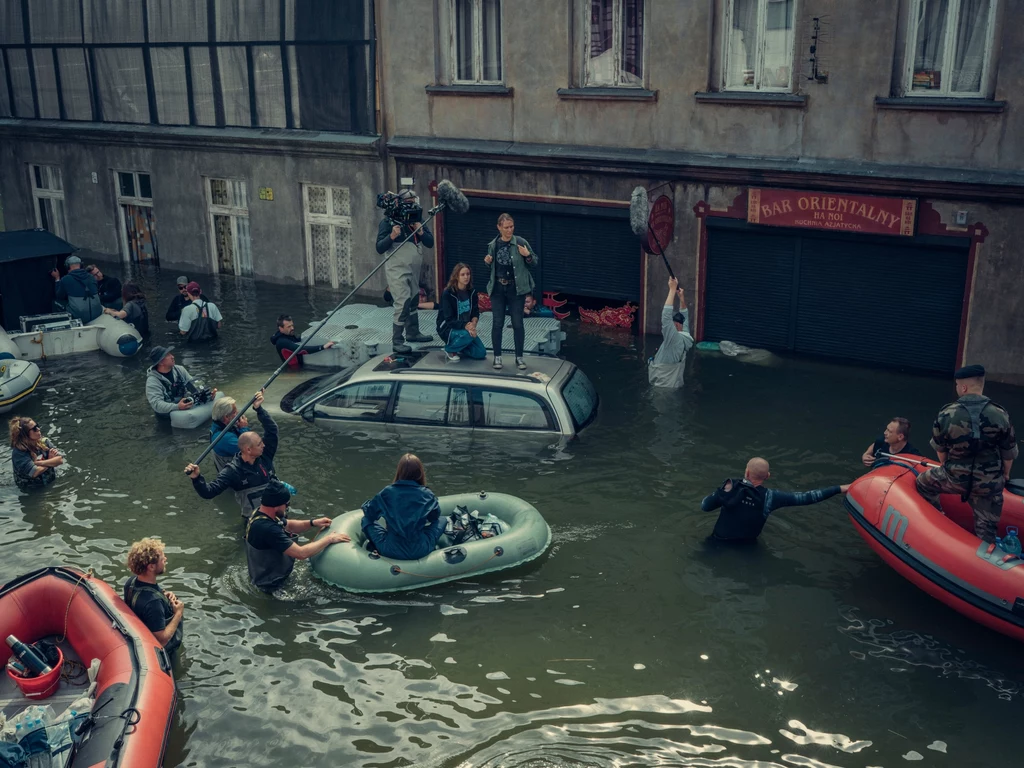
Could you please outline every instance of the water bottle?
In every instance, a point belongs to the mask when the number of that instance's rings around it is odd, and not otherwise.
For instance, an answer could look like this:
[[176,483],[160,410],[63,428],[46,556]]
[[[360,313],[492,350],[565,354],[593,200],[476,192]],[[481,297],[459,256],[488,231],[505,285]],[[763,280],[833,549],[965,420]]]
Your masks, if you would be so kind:
[[297,495],[298,491],[294,486],[284,481],[280,481],[282,484],[289,492],[292,496]]
[[17,639],[14,635],[9,635],[6,639],[7,643],[18,658],[34,675],[44,675],[49,673],[53,670],[37,652]]
[[997,542],[1002,549],[1008,553],[1013,555],[1020,556],[1022,552],[1022,545],[1018,535],[1018,528],[1007,525],[1006,534],[1001,540],[997,539]]

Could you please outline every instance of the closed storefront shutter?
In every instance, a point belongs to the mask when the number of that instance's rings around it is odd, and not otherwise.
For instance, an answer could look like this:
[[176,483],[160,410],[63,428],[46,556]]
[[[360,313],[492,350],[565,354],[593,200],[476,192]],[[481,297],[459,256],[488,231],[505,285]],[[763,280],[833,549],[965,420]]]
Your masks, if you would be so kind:
[[539,291],[554,291],[573,295],[608,299],[612,303],[629,301],[640,302],[642,269],[639,242],[630,230],[627,210],[620,209],[537,203],[527,204],[489,199],[471,199],[471,211],[461,216],[449,215],[445,217],[444,269],[446,278],[456,263],[463,261],[471,266],[477,290],[485,290],[491,269],[482,262],[489,242],[498,235],[496,224],[499,213],[506,212],[515,218],[515,234],[528,240],[540,257],[540,264],[532,271]]
[[886,366],[945,372],[955,369],[967,268],[968,242],[954,238],[896,238],[768,231],[742,223],[709,220],[704,338],[711,341],[730,340],[746,345]]

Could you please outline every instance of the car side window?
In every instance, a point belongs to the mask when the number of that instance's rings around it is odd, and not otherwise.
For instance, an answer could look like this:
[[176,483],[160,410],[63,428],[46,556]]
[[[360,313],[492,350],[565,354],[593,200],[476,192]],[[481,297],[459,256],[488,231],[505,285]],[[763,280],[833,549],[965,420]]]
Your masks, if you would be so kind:
[[467,389],[459,387],[449,387],[445,385],[404,382],[400,384],[394,412],[394,421],[456,426],[466,426],[470,424]]
[[485,427],[511,429],[554,430],[554,425],[549,411],[539,400],[527,395],[512,392],[483,389],[479,392],[482,422]]
[[391,396],[392,386],[391,382],[368,382],[347,385],[318,403],[317,410],[330,418],[349,419],[365,421],[379,421],[383,419]]

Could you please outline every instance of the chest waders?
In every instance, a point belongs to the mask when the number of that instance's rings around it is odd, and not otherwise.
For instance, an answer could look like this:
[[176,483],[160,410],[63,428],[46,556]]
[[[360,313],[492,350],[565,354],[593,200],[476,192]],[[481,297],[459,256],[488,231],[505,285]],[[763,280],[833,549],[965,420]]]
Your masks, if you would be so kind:
[[[287,518],[283,516],[276,519],[257,510],[251,516],[247,524],[245,537],[247,565],[250,581],[258,588],[264,591],[272,591],[281,587],[294,568],[294,559],[279,551],[257,549],[250,544],[249,536],[253,523],[260,518],[269,520],[286,531]],[[289,537],[295,539],[293,535],[289,533]]]

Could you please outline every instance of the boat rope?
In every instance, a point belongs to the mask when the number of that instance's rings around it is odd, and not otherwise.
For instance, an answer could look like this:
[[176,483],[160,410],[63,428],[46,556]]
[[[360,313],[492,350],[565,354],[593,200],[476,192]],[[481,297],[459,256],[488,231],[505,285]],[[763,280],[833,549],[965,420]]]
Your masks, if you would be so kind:
[[91,568],[86,572],[81,574],[78,579],[73,589],[66,608],[64,620],[63,633],[56,642],[59,644],[65,640],[67,636],[68,626],[68,622],[71,605],[80,586],[89,578],[93,575],[93,569]]

